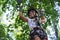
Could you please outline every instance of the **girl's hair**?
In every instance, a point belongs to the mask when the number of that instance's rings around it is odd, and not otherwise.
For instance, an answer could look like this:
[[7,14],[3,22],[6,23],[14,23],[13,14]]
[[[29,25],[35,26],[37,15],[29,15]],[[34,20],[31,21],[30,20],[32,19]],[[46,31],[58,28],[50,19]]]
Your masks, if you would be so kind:
[[36,11],[34,12],[38,13],[37,10],[33,8],[29,8],[28,11],[28,17],[31,11]]

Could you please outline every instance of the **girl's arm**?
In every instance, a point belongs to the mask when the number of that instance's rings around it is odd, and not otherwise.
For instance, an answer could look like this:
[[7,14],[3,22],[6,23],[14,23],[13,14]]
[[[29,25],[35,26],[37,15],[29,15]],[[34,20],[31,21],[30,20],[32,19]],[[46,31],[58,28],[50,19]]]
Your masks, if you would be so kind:
[[23,13],[19,11],[19,14],[20,18],[26,22],[28,22],[28,19],[22,14]]

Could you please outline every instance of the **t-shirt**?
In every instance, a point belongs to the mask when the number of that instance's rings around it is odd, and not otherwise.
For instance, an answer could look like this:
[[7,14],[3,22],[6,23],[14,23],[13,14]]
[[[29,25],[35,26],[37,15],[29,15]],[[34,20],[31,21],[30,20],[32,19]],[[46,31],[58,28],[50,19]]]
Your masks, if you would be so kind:
[[28,25],[31,31],[32,30],[33,30],[34,27],[38,27],[40,26],[37,26],[37,22],[33,21],[35,20],[33,19],[28,18]]

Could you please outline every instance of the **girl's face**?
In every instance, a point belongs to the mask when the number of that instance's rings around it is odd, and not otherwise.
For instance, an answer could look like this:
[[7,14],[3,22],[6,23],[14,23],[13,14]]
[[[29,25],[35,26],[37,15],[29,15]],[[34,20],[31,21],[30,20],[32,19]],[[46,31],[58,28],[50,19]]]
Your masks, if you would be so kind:
[[29,16],[31,18],[35,17],[36,15],[37,17],[37,13],[34,11],[30,11]]
[[41,40],[39,36],[37,35],[35,35],[35,40]]

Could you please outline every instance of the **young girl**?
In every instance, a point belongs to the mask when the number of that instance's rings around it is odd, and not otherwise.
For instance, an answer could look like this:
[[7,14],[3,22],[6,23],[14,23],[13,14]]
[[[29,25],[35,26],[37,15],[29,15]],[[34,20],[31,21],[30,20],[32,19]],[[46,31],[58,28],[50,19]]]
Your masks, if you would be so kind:
[[[30,40],[48,40],[47,37],[46,33],[42,28],[40,24],[40,23],[44,23],[46,20],[45,16],[43,15],[41,15],[41,20],[39,22],[38,17],[38,12],[33,8],[32,8],[28,10],[28,17],[30,18],[26,18],[22,13],[23,12],[19,12],[19,15],[21,19],[28,23],[28,25],[31,31],[30,32]],[[41,10],[40,15],[42,12]]]

